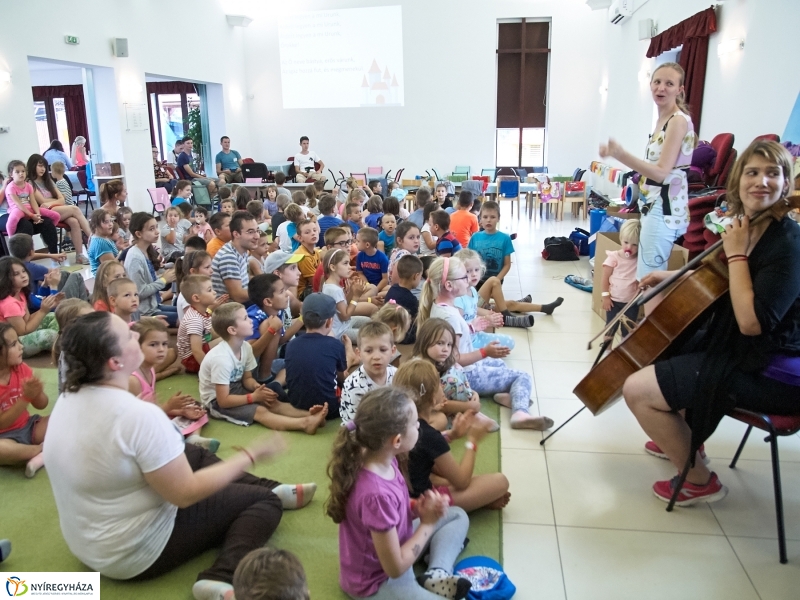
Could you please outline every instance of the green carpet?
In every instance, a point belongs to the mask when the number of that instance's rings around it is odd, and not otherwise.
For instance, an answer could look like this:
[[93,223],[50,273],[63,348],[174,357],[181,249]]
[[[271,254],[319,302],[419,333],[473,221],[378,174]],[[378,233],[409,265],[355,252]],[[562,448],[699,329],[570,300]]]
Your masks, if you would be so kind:
[[[288,451],[273,462],[258,465],[253,473],[284,482],[316,482],[319,488],[313,502],[305,509],[285,512],[281,523],[270,544],[296,552],[305,567],[312,599],[346,599],[338,584],[338,528],[323,512],[322,505],[328,494],[328,483],[325,472],[330,446],[338,428],[337,422],[330,422],[314,436],[287,432]],[[0,565],[0,571],[81,571],[88,570],[70,552],[61,534],[58,517],[46,470],[42,470],[31,480],[25,479],[24,470],[0,467],[0,496],[3,506],[0,518],[0,537],[12,540],[13,550],[10,559]],[[103,599],[165,598],[189,599],[196,575],[213,561],[216,551],[209,551],[160,578],[142,583],[121,582],[102,578],[101,589]],[[469,546],[464,555],[487,555],[501,562],[502,542],[502,519],[500,511],[479,510],[470,515]],[[203,436],[218,438],[222,443],[218,454],[222,459],[233,453],[232,445],[244,445],[265,432],[258,424],[247,428],[213,420],[203,428]],[[476,474],[500,471],[500,433],[488,436],[482,443],[476,466]],[[162,400],[178,390],[198,396],[197,377],[176,376],[157,383],[157,389]],[[35,369],[43,381],[52,404],[42,413],[49,413],[56,395],[56,373],[54,369]],[[484,401],[484,412],[497,420],[498,408],[494,403]],[[456,443],[453,451],[459,461],[464,447]],[[91,432],[76,432],[76,435],[91,435]]]

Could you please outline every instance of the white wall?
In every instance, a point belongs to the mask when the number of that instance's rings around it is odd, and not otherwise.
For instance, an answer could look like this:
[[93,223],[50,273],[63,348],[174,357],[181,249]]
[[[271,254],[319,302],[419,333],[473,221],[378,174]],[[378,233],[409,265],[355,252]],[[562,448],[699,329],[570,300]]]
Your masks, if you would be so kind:
[[[800,18],[800,3],[795,0],[729,0],[717,7],[717,32],[710,36],[700,138],[709,140],[719,133],[732,132],[735,136],[735,146],[740,152],[758,135],[768,133],[782,134],[800,88],[800,79],[797,68],[793,66],[795,52],[796,24]],[[709,7],[708,0],[652,0],[633,15],[632,19],[620,26],[608,27],[608,98],[602,117],[601,138],[612,135],[634,154],[644,153],[647,135],[653,126],[653,106],[648,83],[638,81],[638,71],[651,69],[656,60],[645,58],[650,41],[638,41],[638,20],[652,17],[660,32]],[[745,49],[722,57],[717,56],[718,42],[732,38],[745,38]]]
[[[220,0],[193,0],[190,6],[182,0],[138,0],[134,2],[87,0],[76,11],[73,4],[62,0],[50,2],[32,0],[17,4],[4,18],[3,34],[0,38],[0,69],[11,71],[13,81],[7,86],[0,85],[0,124],[11,124],[10,134],[0,134],[0,166],[15,158],[25,159],[38,149],[35,125],[32,115],[31,77],[27,65],[28,56],[110,68],[117,97],[113,101],[117,119],[103,119],[100,127],[116,129],[120,140],[118,148],[103,148],[110,158],[124,163],[131,204],[134,209],[149,209],[151,205],[145,190],[153,185],[149,132],[126,132],[124,102],[146,102],[145,73],[154,73],[175,79],[222,84],[223,90],[225,130],[236,142],[236,147],[243,153],[250,152],[250,135],[241,95],[236,93],[245,79],[242,57],[241,29],[228,27]],[[130,55],[127,59],[112,56],[111,40],[116,37],[128,37]],[[65,45],[63,35],[78,35],[81,41],[79,46]],[[41,19],[42,14],[58,14],[58,18]],[[30,34],[32,21],[37,23],[35,36]],[[189,11],[196,18],[180,18]]]
[[[249,13],[255,20],[245,32],[248,84],[246,92],[255,96],[247,100],[255,155],[262,162],[281,160],[297,152],[300,135],[310,136],[311,146],[334,171],[363,172],[369,165],[390,169],[406,168],[406,175],[415,175],[433,166],[441,174],[450,173],[456,164],[470,164],[474,170],[495,165],[497,19],[510,18],[552,18],[548,139],[546,160],[551,172],[572,172],[576,166],[586,164],[595,154],[600,108],[598,90],[604,57],[605,15],[588,9],[583,0],[519,1],[503,0],[376,0],[369,5],[402,5],[403,22],[405,106],[400,108],[366,109],[356,108],[283,110],[282,105],[277,23],[281,8],[274,5],[258,8],[254,2]],[[350,8],[364,3],[342,0],[310,0],[303,5],[307,10]],[[309,80],[309,93],[324,94],[325,89],[315,89]],[[366,30],[363,35],[381,35]]]
[[30,80],[31,86],[49,86],[72,85],[82,85],[82,73],[81,68],[58,69],[39,69],[30,71]]

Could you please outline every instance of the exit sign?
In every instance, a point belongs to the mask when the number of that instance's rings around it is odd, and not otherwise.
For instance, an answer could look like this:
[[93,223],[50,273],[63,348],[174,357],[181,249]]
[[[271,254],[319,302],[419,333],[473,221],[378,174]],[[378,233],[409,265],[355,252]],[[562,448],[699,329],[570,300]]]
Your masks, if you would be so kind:
[[71,36],[67,35],[66,37],[65,35],[65,43],[73,45],[78,45],[79,43],[79,38],[76,36]]

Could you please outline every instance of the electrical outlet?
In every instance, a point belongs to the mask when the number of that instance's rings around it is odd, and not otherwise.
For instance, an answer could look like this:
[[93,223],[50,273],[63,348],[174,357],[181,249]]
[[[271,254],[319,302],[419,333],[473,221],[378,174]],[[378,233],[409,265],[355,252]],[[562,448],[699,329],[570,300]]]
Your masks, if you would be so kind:
[[0,125],[0,133],[9,133],[10,131],[10,126],[6,125]]

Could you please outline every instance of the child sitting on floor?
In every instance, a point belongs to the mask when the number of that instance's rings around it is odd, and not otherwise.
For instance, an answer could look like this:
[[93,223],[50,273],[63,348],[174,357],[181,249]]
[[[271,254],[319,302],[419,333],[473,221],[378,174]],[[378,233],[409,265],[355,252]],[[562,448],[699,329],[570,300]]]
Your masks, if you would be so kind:
[[273,232],[274,237],[277,242],[280,249],[285,252],[291,253],[300,246],[300,240],[297,234],[297,225],[304,220],[304,213],[300,206],[294,203],[290,203],[283,211],[286,220],[278,226],[277,230]]
[[233,577],[234,596],[238,600],[311,600],[303,566],[294,554],[286,550],[269,547],[263,547],[249,553],[239,562]]
[[380,228],[378,245],[378,249],[387,256],[389,256],[395,247],[397,222],[396,217],[392,214],[384,214],[379,223]]
[[281,384],[285,383],[285,360],[278,357],[281,352],[281,347],[288,343],[303,326],[302,318],[293,320],[289,307],[289,299],[288,288],[279,275],[268,273],[252,277],[248,286],[248,294],[252,305],[246,309],[252,321],[254,334],[250,340],[258,363],[258,371],[255,376],[258,381],[267,381],[275,377]]
[[[155,389],[156,379],[155,367],[165,362],[169,348],[167,328],[162,319],[146,317],[132,325],[131,330],[138,334],[143,360],[138,370],[133,372],[129,379],[129,392],[143,400],[159,405]],[[171,396],[161,407],[185,437],[187,442],[203,447],[215,453],[219,446],[219,441],[212,438],[204,438],[199,435],[199,430],[208,420],[205,409],[190,396],[179,391]]]
[[259,231],[259,239],[256,247],[250,250],[250,256],[248,260],[248,270],[251,278],[257,275],[264,273],[264,267],[266,258],[270,252],[270,244],[268,234],[264,231]]
[[[200,250],[188,252],[182,257],[176,260],[175,267],[176,280],[178,289],[180,290],[183,279],[192,275],[202,275],[211,277],[212,273],[212,257],[206,251]],[[179,324],[189,305],[188,300],[184,297],[182,293],[179,293],[177,301],[177,310]],[[227,302],[229,298],[228,293],[221,296],[217,297],[212,306],[212,312],[215,307]]]
[[28,404],[41,411],[48,406],[48,398],[44,391],[44,387],[40,379],[36,377],[30,367],[23,362],[23,347],[13,326],[8,323],[0,323],[0,465],[26,464],[25,476],[31,479],[44,464],[42,449],[47,427],[48,417],[28,413]]
[[[401,343],[405,338],[411,326],[411,317],[407,310],[395,302],[390,300],[386,303],[371,317],[372,321],[386,324],[390,329],[392,334],[392,338],[395,344]],[[398,357],[400,353],[396,353],[393,359]]]
[[[327,515],[339,526],[340,586],[350,597],[363,598],[374,596],[387,599],[426,598],[435,593],[446,598],[465,598],[471,586],[468,580],[453,575],[453,565],[463,546],[470,521],[462,508],[448,506],[448,498],[433,490],[428,490],[417,499],[413,509],[406,481],[398,463],[398,457],[413,449],[418,439],[418,416],[415,404],[404,389],[383,386],[370,392],[362,399],[353,421],[341,428],[334,443],[327,472],[331,480],[330,496],[325,506]],[[427,545],[430,550],[427,571],[415,578],[413,567]],[[418,527],[414,527],[414,518],[419,518]]]
[[[420,248],[420,228],[408,219],[398,226],[396,236],[396,242],[397,246],[391,254],[389,266],[389,283],[399,283],[399,278],[396,269],[396,265],[398,260],[407,255],[416,255]],[[421,292],[421,288],[417,288],[413,293],[418,297]]]
[[138,315],[139,299],[137,286],[134,282],[124,277],[112,280],[109,284],[107,290],[107,294],[110,312],[112,312],[121,318],[127,323],[139,320]]
[[355,268],[357,272],[363,274],[364,278],[372,285],[376,286],[376,293],[381,292],[388,282],[388,269],[389,261],[385,254],[377,248],[379,236],[377,230],[370,227],[363,227],[358,232],[356,236],[356,241],[359,252],[356,258]]
[[340,339],[346,334],[354,343],[357,335],[357,329],[369,321],[368,317],[354,316],[355,310],[359,304],[357,300],[364,292],[365,287],[359,279],[351,283],[346,292],[342,285],[342,280],[347,281],[352,274],[348,251],[337,248],[326,252],[322,262],[326,278],[322,287],[322,293],[332,298],[335,304],[335,311],[333,323],[333,338]]
[[[434,409],[444,398],[437,371],[431,362],[417,359],[405,363],[398,370],[394,380],[395,385],[414,391],[419,420],[419,437],[415,447],[409,452],[408,471],[412,497],[418,497],[428,490],[434,489],[451,500],[451,504],[470,512],[483,507],[500,510],[507,505],[510,497],[508,479],[501,473],[473,475],[479,443],[488,432],[485,424],[480,422],[472,410],[456,416],[446,436],[431,426],[430,421]],[[466,450],[459,464],[450,451],[450,444],[457,439],[466,436]],[[431,481],[435,477],[436,485]]]
[[184,278],[181,284],[181,294],[188,299],[189,305],[180,322],[177,337],[177,347],[178,357],[187,374],[197,374],[204,359],[209,350],[213,338],[209,308],[215,305],[216,299],[210,277],[205,275],[191,275]]
[[278,430],[301,430],[312,435],[324,424],[329,409],[327,404],[318,405],[313,397],[305,399],[312,405],[308,410],[300,410],[280,399],[286,395],[279,383],[259,384],[251,374],[257,365],[251,346],[246,341],[253,333],[252,323],[243,305],[230,301],[216,309],[212,315],[212,328],[223,340],[205,356],[199,372],[199,384],[202,403],[213,417],[246,426],[256,422],[268,428]]
[[266,210],[269,218],[273,217],[278,211],[277,199],[278,193],[278,188],[275,184],[260,188],[262,189],[261,198],[265,212]]
[[209,216],[208,210],[202,206],[196,206],[194,209],[194,227],[191,231],[192,235],[200,236],[204,241],[209,242],[212,238],[214,234],[213,230],[208,222]]
[[437,238],[435,251],[438,256],[443,256],[450,257],[461,249],[461,244],[450,231],[450,215],[443,210],[439,209],[432,212],[429,218],[431,231],[431,235]]
[[340,415],[345,425],[354,419],[359,404],[366,393],[378,387],[392,385],[392,380],[397,369],[390,364],[395,351],[394,337],[390,328],[381,322],[373,321],[360,328],[358,334],[358,347],[355,354],[363,364],[345,379],[341,394]]
[[292,340],[287,346],[285,356],[286,375],[289,391],[289,399],[293,406],[300,408],[310,407],[314,402],[324,402],[328,410],[328,419],[334,419],[340,416],[338,387],[344,382],[344,373],[349,367],[345,347],[342,341],[330,336],[336,310],[335,301],[329,296],[319,293],[311,293],[302,303],[302,317],[307,333]]
[[511,398],[495,396],[495,401],[512,409],[511,427],[517,429],[549,429],[554,424],[550,418],[532,415],[530,410],[533,381],[529,374],[509,368],[500,358],[507,356],[511,350],[494,341],[477,350],[473,350],[470,329],[455,305],[455,299],[467,293],[468,287],[466,270],[459,258],[436,258],[428,270],[428,278],[424,286],[417,322],[419,335],[420,329],[429,318],[440,318],[449,322],[456,334],[452,344],[458,348],[457,362],[465,369],[471,388],[480,394],[492,394],[507,393]]
[[364,218],[365,226],[378,230],[380,221],[384,213],[383,212],[382,200],[380,196],[374,195],[366,202],[366,209],[368,213]]
[[97,272],[90,302],[95,311],[110,311],[108,292],[108,287],[113,280],[127,277],[124,266],[120,263],[116,261],[106,261],[100,265]]
[[129,207],[123,206],[118,208],[116,215],[116,222],[119,227],[118,234],[123,241],[126,248],[131,245],[132,239],[129,228],[131,219],[133,212]]
[[405,255],[396,262],[396,272],[399,281],[391,286],[385,295],[385,303],[393,302],[406,309],[411,319],[411,324],[405,338],[399,344],[413,344],[415,339],[416,321],[419,303],[413,292],[420,284],[423,271],[422,261],[415,255]]

